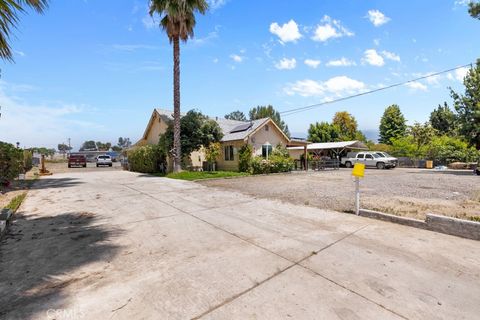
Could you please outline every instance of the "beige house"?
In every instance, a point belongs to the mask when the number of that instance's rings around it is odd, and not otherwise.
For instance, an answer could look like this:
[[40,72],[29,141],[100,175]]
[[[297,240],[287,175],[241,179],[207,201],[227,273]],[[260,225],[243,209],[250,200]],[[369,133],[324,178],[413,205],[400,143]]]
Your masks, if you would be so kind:
[[[247,143],[253,147],[254,155],[265,156],[267,152],[276,146],[281,145],[285,147],[292,145],[292,141],[283,132],[270,118],[265,118],[247,122],[218,118],[212,118],[218,123],[224,135],[221,141],[222,149],[221,154],[217,162],[217,170],[238,171],[238,150]],[[169,110],[155,109],[152,114],[141,140],[135,145],[157,144],[159,140],[159,136],[165,132],[172,117],[173,112]],[[200,169],[205,158],[204,152],[201,150],[194,152],[190,155],[192,166]],[[300,144],[295,142],[294,146],[303,145],[307,143]]]

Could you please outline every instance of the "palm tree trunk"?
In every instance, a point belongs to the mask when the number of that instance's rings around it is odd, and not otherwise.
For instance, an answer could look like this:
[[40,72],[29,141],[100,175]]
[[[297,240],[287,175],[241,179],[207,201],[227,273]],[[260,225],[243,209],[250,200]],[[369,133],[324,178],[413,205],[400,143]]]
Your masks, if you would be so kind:
[[174,156],[173,163],[174,161],[173,169],[175,173],[181,171],[181,156],[180,121],[180,63],[180,48],[179,37],[175,37],[173,40],[174,54]]

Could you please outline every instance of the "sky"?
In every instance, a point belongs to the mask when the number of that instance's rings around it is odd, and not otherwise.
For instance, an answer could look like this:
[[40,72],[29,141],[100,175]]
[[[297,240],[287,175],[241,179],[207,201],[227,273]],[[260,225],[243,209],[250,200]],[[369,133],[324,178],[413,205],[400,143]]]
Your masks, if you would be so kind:
[[[195,37],[181,46],[181,111],[197,109],[207,115],[222,117],[231,111],[240,110],[247,114],[252,107],[271,104],[280,111],[316,104],[363,92],[474,62],[480,55],[480,21],[469,17],[465,0],[380,1],[338,0],[209,0],[211,10],[204,16],[198,16]],[[0,98],[0,141],[19,142],[22,147],[42,146],[53,147],[70,139],[75,151],[86,140],[91,140],[116,143],[119,136],[137,141],[142,135],[154,107],[172,109],[173,99],[172,48],[165,33],[158,27],[158,18],[152,19],[148,14],[148,1],[81,0],[61,1],[52,0],[44,16],[28,11],[21,19],[12,41],[15,63],[1,61]],[[444,101],[451,102],[448,87],[462,92],[462,81],[467,69],[460,69],[439,76],[346,101],[326,105],[284,117],[293,136],[305,137],[310,123],[331,120],[336,111],[349,111],[368,136],[374,136],[385,107],[397,103],[410,123],[427,121],[431,110]]]

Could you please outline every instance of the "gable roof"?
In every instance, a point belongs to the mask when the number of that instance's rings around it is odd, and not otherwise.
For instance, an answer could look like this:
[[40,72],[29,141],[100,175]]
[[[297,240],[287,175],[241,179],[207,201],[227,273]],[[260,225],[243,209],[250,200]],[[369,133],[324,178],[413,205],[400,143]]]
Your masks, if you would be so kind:
[[[247,139],[250,135],[255,133],[256,131],[269,122],[270,122],[280,131],[287,141],[289,141],[289,139],[277,125],[269,118],[264,118],[251,121],[243,121],[233,120],[216,117],[208,117],[208,118],[217,122],[222,131],[223,135],[221,142],[224,142]],[[142,139],[146,139],[151,126],[153,122],[154,115],[156,114],[165,120],[173,120],[173,111],[159,108],[155,108],[145,131]],[[242,125],[246,125],[247,129],[242,131],[232,132],[233,130],[237,128]],[[181,117],[185,115],[185,113],[181,113]]]

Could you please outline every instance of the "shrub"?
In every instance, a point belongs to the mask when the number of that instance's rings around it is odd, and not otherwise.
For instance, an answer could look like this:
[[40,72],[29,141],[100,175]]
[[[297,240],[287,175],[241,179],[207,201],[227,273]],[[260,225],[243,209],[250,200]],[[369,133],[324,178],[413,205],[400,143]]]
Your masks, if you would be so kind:
[[287,149],[281,146],[277,146],[267,160],[259,156],[255,157],[251,160],[252,174],[264,174],[273,173],[288,172],[292,170],[294,166],[294,161],[289,155]]
[[33,155],[31,151],[29,150],[24,150],[23,153],[23,168],[24,172],[26,172],[32,169],[33,163]]
[[[221,148],[221,144],[218,142],[213,142],[215,143],[211,143],[206,149],[205,147],[205,156],[206,160],[210,165],[215,164],[216,161],[220,154]],[[211,166],[213,167],[213,171],[215,171],[215,166]]]
[[253,149],[251,145],[245,144],[245,145],[241,147],[238,153],[239,155],[239,171],[242,172],[251,172],[252,170],[252,161]]
[[161,171],[161,167],[166,161],[166,155],[162,151],[160,147],[156,145],[146,145],[129,150],[127,154],[128,156],[128,161],[130,166],[130,170],[143,173],[153,173]]
[[7,185],[22,172],[23,159],[23,155],[22,150],[17,148],[13,145],[5,142],[0,142],[0,185]]

